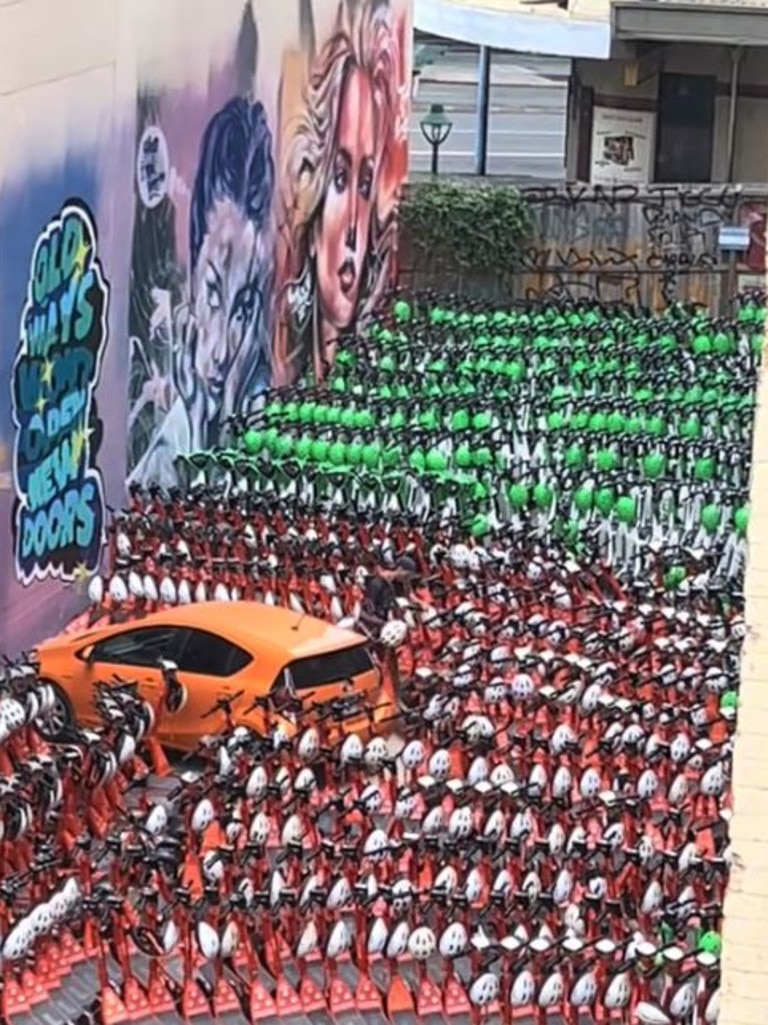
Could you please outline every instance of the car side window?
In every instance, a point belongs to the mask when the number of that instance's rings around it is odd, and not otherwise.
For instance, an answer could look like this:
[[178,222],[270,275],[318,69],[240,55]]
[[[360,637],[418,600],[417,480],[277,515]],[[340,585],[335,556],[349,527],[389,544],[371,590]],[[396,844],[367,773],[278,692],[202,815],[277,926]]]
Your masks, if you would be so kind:
[[179,656],[176,660],[179,670],[218,678],[230,677],[240,671],[252,661],[252,657],[247,651],[215,634],[200,630],[194,629],[189,631],[187,640]]
[[147,667],[157,667],[160,659],[175,661],[186,631],[170,627],[147,627],[127,631],[110,637],[95,644],[91,657],[91,661],[120,665]]

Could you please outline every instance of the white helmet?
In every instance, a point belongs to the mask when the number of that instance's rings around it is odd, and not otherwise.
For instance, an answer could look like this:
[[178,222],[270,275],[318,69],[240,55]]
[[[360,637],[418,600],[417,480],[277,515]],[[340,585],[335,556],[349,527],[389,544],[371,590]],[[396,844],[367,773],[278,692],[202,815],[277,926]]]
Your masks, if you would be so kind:
[[344,740],[341,747],[340,756],[340,760],[342,764],[347,764],[362,761],[364,753],[363,743],[357,734],[349,734]]
[[466,951],[469,940],[466,928],[461,922],[454,922],[446,927],[442,933],[439,940],[438,947],[439,952],[442,957],[448,959],[454,959],[459,957]]
[[387,744],[384,738],[379,736],[375,736],[369,741],[364,750],[364,760],[367,768],[375,770],[381,767],[389,758],[389,752]]
[[128,590],[125,583],[120,576],[115,575],[110,579],[109,586],[109,595],[112,601],[116,604],[124,604],[128,599]]
[[472,1005],[478,1007],[485,1007],[491,1004],[498,998],[499,992],[499,980],[498,976],[491,972],[485,972],[473,980],[469,989],[469,1000]]
[[381,829],[375,829],[365,838],[363,849],[363,855],[367,858],[378,861],[384,858],[389,851],[390,843],[388,835]]
[[335,959],[339,957],[350,948],[352,941],[352,936],[348,926],[344,920],[337,921],[332,930],[326,948],[326,954],[331,959]]
[[414,739],[409,742],[400,753],[399,758],[404,767],[409,770],[414,770],[420,766],[424,760],[425,756],[425,751],[423,743],[418,739]]
[[91,603],[95,605],[99,605],[103,602],[104,592],[104,583],[101,576],[97,575],[89,580],[88,589],[88,598]]
[[435,935],[432,929],[427,926],[420,926],[413,930],[408,939],[408,950],[411,956],[417,961],[425,962],[435,951],[437,944]]
[[451,757],[449,751],[443,748],[439,748],[433,752],[429,760],[428,767],[429,774],[436,780],[441,782],[447,779],[450,774],[451,766]]
[[380,640],[383,645],[388,648],[393,649],[400,647],[405,640],[408,632],[407,624],[401,620],[389,620],[382,628],[380,634]]

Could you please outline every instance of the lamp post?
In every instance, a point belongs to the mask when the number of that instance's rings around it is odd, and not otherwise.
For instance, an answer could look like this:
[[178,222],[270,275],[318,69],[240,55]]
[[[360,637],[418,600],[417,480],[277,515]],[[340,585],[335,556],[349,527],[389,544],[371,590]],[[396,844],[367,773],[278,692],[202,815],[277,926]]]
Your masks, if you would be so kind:
[[423,136],[431,147],[431,175],[438,175],[438,156],[440,146],[447,140],[452,128],[452,122],[446,114],[442,104],[432,104],[420,123]]

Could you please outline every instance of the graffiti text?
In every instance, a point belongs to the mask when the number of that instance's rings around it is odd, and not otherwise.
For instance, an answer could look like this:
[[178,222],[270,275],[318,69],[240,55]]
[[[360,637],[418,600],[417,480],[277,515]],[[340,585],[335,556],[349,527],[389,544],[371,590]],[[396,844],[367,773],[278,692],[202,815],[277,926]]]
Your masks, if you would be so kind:
[[90,213],[81,203],[69,202],[38,237],[30,267],[26,302],[20,323],[20,342],[13,373],[12,394],[15,429],[14,484],[17,497],[14,525],[16,576],[25,584],[51,576],[71,580],[78,570],[89,572],[97,567],[104,531],[104,503],[102,479],[95,462],[102,434],[93,398],[107,336],[109,289],[98,260],[96,230]]

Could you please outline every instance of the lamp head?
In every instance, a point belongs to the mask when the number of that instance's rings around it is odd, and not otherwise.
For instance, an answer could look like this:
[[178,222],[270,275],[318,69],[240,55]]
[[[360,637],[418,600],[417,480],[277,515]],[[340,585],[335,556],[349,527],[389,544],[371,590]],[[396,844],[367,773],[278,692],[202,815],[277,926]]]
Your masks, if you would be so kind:
[[440,146],[445,142],[452,128],[452,122],[445,112],[443,104],[433,103],[428,111],[421,120],[420,125],[423,134],[427,142],[434,146]]

